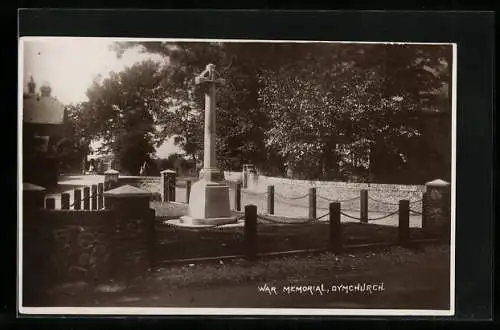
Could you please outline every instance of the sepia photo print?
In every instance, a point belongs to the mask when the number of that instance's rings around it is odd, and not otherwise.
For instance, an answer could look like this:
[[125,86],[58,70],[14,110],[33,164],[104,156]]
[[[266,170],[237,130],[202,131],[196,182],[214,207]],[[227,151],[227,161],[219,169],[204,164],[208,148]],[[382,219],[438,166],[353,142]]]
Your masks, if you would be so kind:
[[19,166],[18,299],[20,311],[25,314],[278,315],[454,315],[455,157],[456,44],[214,39],[155,39],[56,37],[25,37],[20,39],[19,80]]

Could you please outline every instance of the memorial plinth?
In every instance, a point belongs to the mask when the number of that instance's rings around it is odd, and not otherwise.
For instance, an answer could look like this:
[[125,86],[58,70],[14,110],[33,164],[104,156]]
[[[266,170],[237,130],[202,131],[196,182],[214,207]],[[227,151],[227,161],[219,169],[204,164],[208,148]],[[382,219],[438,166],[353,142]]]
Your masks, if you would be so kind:
[[236,217],[231,216],[229,193],[229,187],[225,184],[223,173],[217,168],[216,161],[216,150],[215,146],[216,136],[216,85],[225,83],[223,79],[217,78],[214,64],[208,64],[206,70],[196,78],[196,84],[202,84],[206,85],[205,99],[205,121],[204,144],[204,165],[199,174],[199,181],[193,184],[189,201],[188,214],[180,218],[180,223],[185,226],[199,226],[227,224],[236,222]]

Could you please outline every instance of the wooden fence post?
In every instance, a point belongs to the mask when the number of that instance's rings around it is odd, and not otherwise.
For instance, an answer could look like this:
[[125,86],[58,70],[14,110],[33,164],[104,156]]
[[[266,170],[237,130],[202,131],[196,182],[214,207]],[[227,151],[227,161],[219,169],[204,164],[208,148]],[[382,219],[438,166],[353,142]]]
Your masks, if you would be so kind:
[[83,190],[83,209],[86,210],[90,210],[90,188],[88,187],[84,187]]
[[236,211],[241,211],[241,190],[242,184],[238,182],[235,186],[235,207]]
[[68,193],[62,193],[61,196],[61,209],[69,209],[70,203],[70,194]]
[[360,216],[361,222],[366,223],[368,223],[368,190],[364,189],[363,188],[360,192]]
[[267,189],[267,213],[271,215],[275,214],[274,213],[274,186],[268,186]]
[[186,203],[190,204],[189,203],[191,190],[191,180],[187,180],[186,183]]
[[343,249],[341,221],[341,202],[333,202],[329,204],[329,216],[330,230],[329,234],[330,241],[329,239],[330,246],[329,251],[336,253],[341,253]]
[[428,193],[427,192],[423,192],[422,197],[422,207],[421,212],[422,210],[421,226],[425,237],[429,236],[428,233],[427,215],[428,211],[427,197]]
[[81,210],[82,200],[82,193],[81,189],[75,189],[74,192],[74,210]]
[[156,267],[157,263],[156,237],[155,224],[155,209],[150,208],[149,211],[147,219],[148,223],[148,227],[149,231],[148,236],[148,240],[149,248],[148,246],[149,258],[149,267],[152,268]]
[[246,205],[245,208],[244,238],[245,244],[245,255],[248,260],[252,260],[256,258],[257,252],[257,207],[254,205]]
[[103,198],[104,184],[102,183],[98,183],[97,188],[97,207],[98,209],[102,209],[103,208],[104,196]]
[[406,245],[409,241],[410,237],[409,224],[409,200],[400,200],[399,203],[399,213],[398,236],[398,240],[400,245]]
[[309,188],[309,219],[313,220],[316,219],[316,188]]
[[93,210],[97,210],[97,185],[91,185],[91,209]]
[[54,210],[55,208],[55,198],[47,198],[45,201],[45,205],[46,209],[50,210]]

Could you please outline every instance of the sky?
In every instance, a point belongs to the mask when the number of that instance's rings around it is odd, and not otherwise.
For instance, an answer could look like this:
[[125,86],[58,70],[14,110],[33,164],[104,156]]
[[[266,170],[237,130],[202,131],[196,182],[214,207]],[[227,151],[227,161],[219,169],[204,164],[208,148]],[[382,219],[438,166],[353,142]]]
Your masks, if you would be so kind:
[[[23,42],[23,61],[22,65],[23,85],[26,90],[29,77],[32,75],[37,85],[37,90],[42,83],[48,82],[52,89],[52,95],[65,104],[77,103],[86,100],[86,90],[91,84],[94,78],[100,75],[104,78],[112,71],[121,71],[126,67],[147,59],[161,60],[161,57],[142,53],[135,49],[127,51],[120,60],[116,57],[116,53],[109,48],[113,44],[113,39],[103,38],[41,38],[36,40],[32,39]],[[159,157],[165,157],[174,152],[181,152],[178,148],[174,146],[173,141],[169,140],[156,150]]]

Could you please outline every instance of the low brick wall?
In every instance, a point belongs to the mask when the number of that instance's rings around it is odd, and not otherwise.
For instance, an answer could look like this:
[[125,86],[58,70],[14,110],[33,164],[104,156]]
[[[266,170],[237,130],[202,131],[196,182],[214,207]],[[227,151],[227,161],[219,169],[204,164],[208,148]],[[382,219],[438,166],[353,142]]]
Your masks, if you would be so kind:
[[110,259],[112,252],[114,224],[110,210],[89,211],[61,210],[42,210],[23,217],[23,266],[24,282],[29,286],[45,286],[58,282],[101,279],[109,276],[111,269]]
[[118,216],[115,210],[39,210],[25,212],[23,218],[23,287],[24,297],[28,304],[36,304],[36,298],[42,288],[48,288],[54,284],[67,282],[103,280],[131,275],[136,271],[143,271],[150,266],[151,258],[150,252],[151,232],[151,226],[154,222],[154,210],[150,210],[146,213],[127,219]]

